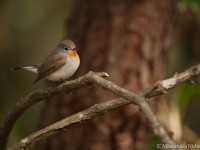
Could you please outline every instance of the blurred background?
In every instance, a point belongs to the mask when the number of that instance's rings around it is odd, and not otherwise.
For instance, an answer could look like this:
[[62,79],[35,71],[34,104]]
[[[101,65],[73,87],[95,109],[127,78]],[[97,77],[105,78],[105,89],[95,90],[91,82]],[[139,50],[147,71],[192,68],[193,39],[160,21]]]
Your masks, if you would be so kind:
[[[1,93],[0,106],[0,122],[12,106],[13,107],[18,101],[29,93],[38,89],[45,88],[45,79],[33,85],[31,84],[36,77],[36,75],[25,71],[10,71],[10,67],[23,66],[40,62],[66,35],[66,24],[71,7],[71,0],[18,0],[0,0],[0,65],[1,69],[0,80],[1,85],[0,88]],[[200,0],[180,0],[178,5],[180,16],[176,25],[176,32],[174,33],[173,46],[170,55],[166,77],[169,77],[173,75],[177,72],[183,71],[191,66],[200,63]],[[198,81],[194,81],[198,84],[193,85],[189,83],[181,86],[175,89],[171,90],[167,96],[168,100],[167,103],[170,108],[170,113],[165,117],[172,117],[173,121],[169,122],[167,126],[170,126],[176,134],[178,140],[180,140],[184,137],[188,143],[200,143],[200,108],[200,88]],[[10,142],[13,143],[35,131],[40,117],[40,111],[43,106],[43,102],[40,102],[27,111],[17,122],[12,132]],[[174,121],[174,117],[176,117],[176,122]]]
[[[18,1],[12,0],[0,0],[0,17],[1,15],[0,24],[0,65],[2,69],[1,74],[0,82],[2,83],[0,87],[1,92],[0,109],[0,120],[2,120],[10,108],[15,105],[18,100],[33,91],[44,87],[44,80],[36,84],[32,85],[33,80],[36,78],[36,75],[29,72],[23,71],[11,71],[10,68],[17,66],[25,66],[30,64],[34,64],[42,61],[46,56],[64,37],[64,26],[67,19],[67,15],[70,9],[70,1],[60,0],[59,1],[53,0],[22,0]],[[37,125],[38,117],[42,103],[39,103],[25,113],[22,117],[17,123],[13,132],[14,136],[11,137],[19,139],[29,134],[34,131]]]

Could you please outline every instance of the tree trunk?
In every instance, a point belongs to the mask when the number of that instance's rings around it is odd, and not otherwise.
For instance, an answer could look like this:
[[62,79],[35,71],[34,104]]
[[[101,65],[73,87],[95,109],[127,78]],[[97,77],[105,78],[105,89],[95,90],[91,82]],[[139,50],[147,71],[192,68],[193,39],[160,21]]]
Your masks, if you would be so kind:
[[[172,39],[172,35],[177,14],[177,0],[127,0],[123,1],[119,0],[100,0],[96,1],[92,0],[74,1],[70,19],[68,20],[67,37],[73,40],[76,44],[81,60],[81,65],[75,77],[81,76],[89,71],[105,71],[111,76],[107,78],[122,87],[135,92],[148,86],[157,80],[163,79],[165,72],[165,61],[169,50]],[[149,144],[152,133],[146,118],[136,105],[129,105],[114,111],[73,127],[62,133],[50,139],[46,142],[38,145],[38,149],[62,150],[103,150],[126,150],[135,149],[140,150],[148,149]],[[43,112],[41,127],[46,126],[65,117],[98,103],[110,100],[116,96],[94,86],[90,88],[82,89],[61,95],[48,101]],[[159,103],[154,100],[150,103],[155,112]]]

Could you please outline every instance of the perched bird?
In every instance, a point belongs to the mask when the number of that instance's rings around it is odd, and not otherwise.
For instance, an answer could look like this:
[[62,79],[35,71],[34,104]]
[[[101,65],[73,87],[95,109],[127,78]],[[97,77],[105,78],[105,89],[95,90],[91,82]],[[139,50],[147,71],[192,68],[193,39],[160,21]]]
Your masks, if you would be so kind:
[[10,69],[15,70],[22,69],[27,70],[38,74],[38,76],[34,82],[32,83],[35,83],[40,80],[40,79],[45,78],[52,81],[61,81],[65,80],[74,74],[78,68],[80,63],[80,59],[78,54],[77,53],[75,48],[75,44],[70,40],[64,40],[59,44],[58,44],[56,48],[44,59],[42,63],[39,64],[22,67],[15,67]]

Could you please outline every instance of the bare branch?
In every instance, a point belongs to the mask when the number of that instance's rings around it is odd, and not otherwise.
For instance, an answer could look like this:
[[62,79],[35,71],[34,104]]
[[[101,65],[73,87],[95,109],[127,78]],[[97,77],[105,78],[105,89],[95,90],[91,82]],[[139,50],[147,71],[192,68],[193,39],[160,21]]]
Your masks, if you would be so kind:
[[[85,87],[94,82],[94,78],[91,78],[92,73],[96,78],[97,76],[104,77],[108,75],[105,73],[100,73],[94,74],[91,72],[78,79],[64,83],[56,87],[45,89],[47,90],[41,90],[34,92],[30,94],[19,102],[10,112],[4,121],[2,126],[0,128],[0,148],[3,149],[6,145],[9,134],[15,122],[21,115],[27,109],[34,104],[40,101],[51,97],[57,95],[62,92],[66,92]],[[149,88],[143,91],[138,95],[130,92],[124,89],[113,90],[109,88],[110,84],[109,83],[107,87],[102,85],[100,80],[97,84],[123,97],[132,101],[140,106],[142,110],[146,109],[146,104],[144,100],[141,96],[151,97],[162,94],[166,91],[194,78],[200,74],[200,65],[195,66],[190,69],[171,78],[158,82]],[[120,98],[115,100],[101,104],[95,105],[96,114],[93,108],[93,107],[80,113],[79,115],[86,111],[87,112],[91,110],[95,115],[93,116],[89,112],[88,117],[91,115],[92,117],[84,120],[90,119],[96,116],[112,110],[121,106],[123,106],[131,103],[130,101]],[[152,119],[149,122],[153,121],[152,126],[155,130],[154,132],[156,135],[160,134],[162,136],[163,130],[158,127],[153,120],[156,118],[150,116],[154,114],[147,114],[146,113],[149,112],[149,107],[147,104],[147,110],[144,111],[147,117]],[[52,126],[56,124],[51,125],[51,127],[48,132],[50,136],[56,134],[55,130],[58,131],[64,129],[73,124],[76,124],[76,122],[73,123],[67,122],[64,126],[54,130]],[[23,146],[25,143],[28,144],[26,140],[22,140],[18,146]],[[99,105],[102,106],[106,105],[105,109],[100,109]],[[39,132],[46,130],[44,129],[32,134],[34,135]],[[138,97],[142,102],[140,103],[137,101]],[[81,118],[79,122],[83,121],[83,118]],[[165,84],[172,82],[174,84]],[[41,135],[39,137],[44,140],[44,137],[40,137]],[[128,96],[123,94],[131,94]],[[32,141],[28,141],[29,143],[34,142]],[[163,141],[167,141],[165,138]],[[61,120],[64,122],[65,119]],[[116,85],[113,87],[116,88]],[[27,139],[32,136],[29,136]],[[170,80],[175,79],[177,80]],[[108,82],[110,81],[105,81]]]
[[156,95],[165,94],[166,92],[167,91],[178,86],[179,85],[189,81],[190,82],[191,82],[193,78],[198,77],[196,76],[200,75],[200,64],[199,64],[195,66],[194,66],[187,70],[179,74],[176,74],[172,77],[159,82],[160,84],[160,88],[156,90],[147,97],[152,97]]
[[78,113],[70,116],[55,123],[45,128],[34,133],[26,138],[22,140],[16,145],[12,148],[9,149],[12,150],[17,150],[21,148],[23,149],[32,147],[33,146],[38,142],[41,142],[49,138],[49,137],[58,133],[62,130],[65,130],[71,126],[82,122],[93,118],[97,116],[102,115],[116,108],[118,108],[121,106],[123,106],[130,103],[131,102],[122,98],[119,98],[119,99],[106,102],[101,104],[97,104],[88,109]]
[[[134,103],[135,104],[137,104],[140,108],[145,114],[145,115],[150,122],[153,131],[155,135],[159,136],[162,142],[164,143],[171,144],[175,144],[175,143],[169,136],[166,131],[160,123],[147,103],[144,97],[142,97],[138,94],[132,93],[134,92],[129,92],[129,91],[122,88],[109,81],[106,80],[95,75],[93,76],[92,77],[94,82],[103,88],[112,92],[117,95]],[[146,92],[143,93],[149,94],[147,93],[152,91],[150,91]],[[154,88],[150,89],[153,90]]]
[[[0,149],[5,149],[5,147],[6,147],[9,135],[15,123],[22,114],[29,108],[36,103],[54,96],[59,94],[63,92],[69,92],[73,90],[82,88],[87,86],[91,84],[91,74],[90,72],[88,73],[82,77],[78,78],[78,79],[66,82],[55,87],[51,87],[44,90],[40,90],[33,92],[29,94],[24,98],[23,98],[13,107],[5,118],[1,126],[0,127]],[[107,77],[108,75],[107,73],[103,72],[101,73],[94,73],[97,75],[101,77]]]
[[[164,143],[173,144],[175,144],[168,135],[163,127],[162,127],[143,97],[140,96],[143,96],[150,97],[158,95],[165,93],[164,91],[175,87],[183,83],[192,79],[200,74],[200,65],[191,68],[182,73],[178,74],[175,76],[171,78],[161,81],[157,82],[152,86],[143,91],[138,94],[135,94],[119,87],[116,85],[96,75],[95,74],[90,77],[92,77],[92,81],[96,83],[100,86],[107,90],[108,90],[118,95],[127,99],[129,100],[127,100],[120,98],[100,104],[97,104],[90,108],[86,110],[66,118],[50,126],[36,132],[30,136],[20,141],[15,147],[16,148],[22,147],[33,146],[36,142],[45,140],[46,139],[50,136],[51,136],[57,133],[61,130],[64,130],[70,126],[74,124],[76,124],[103,114],[108,112],[119,107],[129,104],[132,102],[136,104],[138,104],[149,120],[152,126],[153,132],[154,130],[155,135],[158,135]],[[173,82],[172,86],[171,84],[163,84],[163,82],[166,83],[166,81],[173,81],[171,80],[175,78],[177,82]],[[171,86],[166,86],[166,85],[170,85]]]

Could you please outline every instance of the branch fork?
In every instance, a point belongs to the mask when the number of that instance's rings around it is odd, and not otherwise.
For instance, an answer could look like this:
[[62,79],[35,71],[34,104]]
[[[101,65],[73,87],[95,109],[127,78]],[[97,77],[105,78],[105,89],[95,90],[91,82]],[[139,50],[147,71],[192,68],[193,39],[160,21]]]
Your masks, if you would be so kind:
[[48,88],[44,90],[39,90],[29,94],[24,98],[19,101],[16,105],[8,114],[0,127],[0,149],[5,149],[10,132],[16,121],[26,110],[36,103],[42,100],[47,100],[51,97],[59,94],[62,92],[67,92],[89,86],[92,84],[96,84],[100,87],[113,93],[122,98],[120,98],[108,101],[108,102],[97,104],[85,110],[78,113],[65,118],[49,126],[34,133],[26,138],[22,140],[14,146],[10,148],[10,150],[19,149],[26,149],[34,146],[37,142],[41,142],[54,135],[61,131],[66,129],[72,125],[91,119],[97,116],[101,115],[125,105],[132,103],[138,105],[145,115],[149,121],[151,125],[153,131],[155,135],[159,136],[162,142],[168,144],[175,144],[175,143],[158,120],[151,109],[146,101],[149,98],[159,95],[164,94],[169,90],[179,85],[189,81],[196,77],[200,75],[200,64],[170,78],[166,79],[162,81],[158,81],[153,85],[137,94],[129,91],[118,86],[110,81],[103,79],[109,75],[105,72],[96,73],[91,71],[85,75],[75,80],[65,82],[55,87]]

